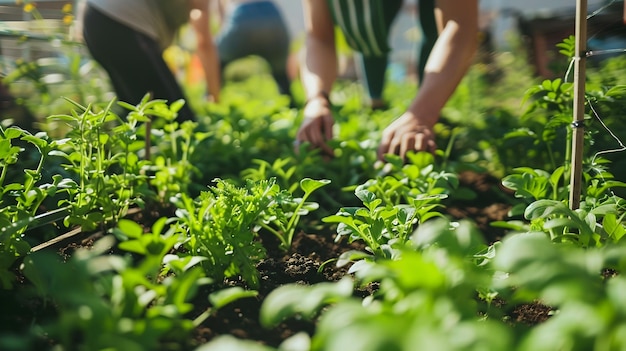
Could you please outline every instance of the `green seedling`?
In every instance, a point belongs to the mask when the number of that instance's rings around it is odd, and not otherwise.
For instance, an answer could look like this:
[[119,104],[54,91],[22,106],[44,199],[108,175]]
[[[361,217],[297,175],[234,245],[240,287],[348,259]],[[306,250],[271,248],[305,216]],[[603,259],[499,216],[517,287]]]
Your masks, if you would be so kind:
[[[76,251],[67,263],[49,253],[42,252],[28,257],[24,265],[25,274],[34,283],[42,297],[58,308],[59,318],[42,326],[41,331],[62,348],[99,349],[123,348],[127,350],[141,350],[147,348],[157,348],[161,345],[173,342],[183,343],[193,328],[193,321],[186,316],[194,308],[190,302],[200,286],[208,283],[200,267],[186,262],[184,271],[155,278],[155,273],[160,271],[164,264],[164,255],[146,252],[148,257],[160,256],[162,260],[148,259],[135,266],[130,258],[108,254],[114,242],[111,237],[98,241],[93,248]],[[123,231],[128,230],[131,237],[138,233],[132,225],[125,224]],[[172,266],[175,260],[170,257],[166,264]]]
[[119,117],[111,112],[111,107],[114,101],[111,101],[104,111],[93,112],[91,106],[86,107],[73,103],[80,112],[73,111],[71,115],[52,115],[50,119],[65,122],[72,128],[64,142],[53,154],[64,158],[67,162],[64,166],[67,170],[75,173],[78,178],[74,187],[68,188],[69,198],[61,203],[70,206],[70,213],[64,221],[66,226],[79,225],[86,231],[93,230],[99,226],[114,224],[125,215],[130,206],[141,203],[137,190],[145,183],[145,177],[139,174],[141,163],[131,150],[129,144],[128,130],[124,133],[107,133],[108,124],[119,121]]
[[[0,128],[0,189],[0,282],[4,289],[12,288],[14,275],[10,270],[11,266],[30,251],[31,247],[25,237],[25,232],[30,229],[57,221],[60,215],[67,214],[67,207],[39,214],[43,201],[55,196],[71,186],[72,181],[59,175],[53,175],[50,183],[44,183],[42,176],[43,170],[49,157],[58,146],[58,142],[50,140],[44,133],[35,135],[16,127],[4,129]],[[20,162],[20,157],[23,156],[24,148],[16,145],[20,141],[35,149],[38,159],[34,169],[30,169],[24,166],[28,162]],[[13,168],[15,173],[22,172],[21,176],[8,178],[8,174]]]
[[308,178],[300,180],[300,187],[304,192],[302,198],[294,198],[284,192],[277,196],[275,201],[280,207],[273,207],[263,212],[263,219],[260,223],[260,226],[272,233],[280,240],[280,248],[287,252],[291,247],[294,235],[299,223],[300,218],[319,208],[316,202],[306,202],[310,195],[318,189],[330,183],[330,180],[315,180]]
[[273,197],[279,193],[278,187],[271,181],[267,181],[255,183],[249,182],[246,187],[239,188],[228,182],[217,179],[215,185],[194,200],[183,194],[172,201],[179,207],[178,214],[181,229],[189,238],[184,245],[190,252],[209,258],[203,264],[208,276],[220,282],[226,277],[240,275],[250,286],[255,287],[259,285],[259,276],[255,266],[266,255],[265,250],[259,242],[255,240],[255,227],[261,216],[274,202]]

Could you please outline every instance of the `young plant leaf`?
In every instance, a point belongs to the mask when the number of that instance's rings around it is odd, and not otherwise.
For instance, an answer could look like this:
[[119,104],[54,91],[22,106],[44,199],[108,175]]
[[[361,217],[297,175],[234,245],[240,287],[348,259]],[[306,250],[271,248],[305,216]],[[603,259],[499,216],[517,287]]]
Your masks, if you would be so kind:
[[301,180],[300,185],[305,194],[309,194],[322,187],[330,183],[332,181],[324,179],[320,180],[314,180],[309,178],[305,178]]
[[258,291],[250,290],[246,290],[241,287],[230,287],[214,292],[209,295],[209,299],[214,309],[220,309],[225,306],[233,302],[243,298],[254,297],[258,296]]
[[344,278],[338,282],[332,283],[321,283],[311,286],[306,286],[291,284],[282,286],[272,291],[266,298],[260,310],[260,321],[263,326],[267,328],[271,328],[277,325],[287,318],[299,315],[307,319],[311,319],[326,305],[338,299],[346,298],[350,297],[353,291],[353,284],[350,278]]

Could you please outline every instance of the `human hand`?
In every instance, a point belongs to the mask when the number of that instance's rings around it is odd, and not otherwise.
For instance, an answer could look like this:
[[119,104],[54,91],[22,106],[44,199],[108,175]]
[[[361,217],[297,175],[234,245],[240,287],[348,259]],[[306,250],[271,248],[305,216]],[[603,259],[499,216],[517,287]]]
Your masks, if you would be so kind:
[[310,143],[312,147],[319,148],[325,153],[329,155],[333,155],[333,150],[326,142],[333,138],[332,131],[334,121],[330,107],[330,102],[323,96],[319,96],[308,101],[303,110],[304,118],[302,123],[296,135],[296,142],[295,140],[296,152],[299,148],[299,144],[306,142]]
[[412,112],[406,112],[393,122],[383,131],[381,142],[378,149],[378,158],[382,161],[385,154],[392,153],[398,155],[404,159],[408,151],[427,151],[434,153],[436,149],[435,136],[431,125],[421,123]]

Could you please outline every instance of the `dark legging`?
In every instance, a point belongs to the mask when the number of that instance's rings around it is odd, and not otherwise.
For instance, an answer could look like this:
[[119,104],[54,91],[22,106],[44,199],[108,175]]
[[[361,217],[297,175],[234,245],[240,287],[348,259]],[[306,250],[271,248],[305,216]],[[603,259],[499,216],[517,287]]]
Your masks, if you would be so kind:
[[[385,80],[385,76],[390,48],[388,44],[388,38],[391,27],[402,5],[403,0],[326,0],[333,15],[334,22],[341,30],[351,48],[358,52],[358,56],[364,72],[365,83],[370,99],[381,99]],[[418,51],[417,69],[420,81],[423,77],[425,64],[438,36],[437,26],[434,14],[435,0],[419,0],[419,24],[422,30],[422,41]]]
[[[109,76],[119,100],[135,105],[139,103],[146,93],[151,93],[153,99],[164,99],[171,103],[179,99],[185,99],[184,93],[173,74],[162,57],[162,51],[155,40],[114,20],[90,6],[86,6],[83,32],[85,43],[93,58],[105,69]],[[177,121],[194,120],[195,116],[187,104],[178,113]]]
[[280,93],[291,96],[290,85],[291,83],[286,70],[290,41],[287,27],[279,10],[272,1],[261,1],[239,5],[227,19],[222,29],[216,39],[222,71],[230,63],[238,59],[252,55],[256,55],[266,60],[270,67],[272,75],[278,87]]

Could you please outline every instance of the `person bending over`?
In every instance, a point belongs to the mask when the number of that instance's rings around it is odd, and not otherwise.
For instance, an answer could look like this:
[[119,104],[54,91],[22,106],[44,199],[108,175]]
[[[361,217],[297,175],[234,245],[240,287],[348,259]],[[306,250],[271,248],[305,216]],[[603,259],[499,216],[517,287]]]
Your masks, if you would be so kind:
[[[209,0],[87,0],[82,18],[83,38],[92,57],[102,66],[109,76],[119,100],[132,104],[138,104],[147,93],[151,93],[153,99],[164,99],[170,102],[185,98],[184,92],[163,58],[163,52],[173,41],[180,27],[186,23],[191,23],[196,35],[198,56],[202,64],[209,94],[215,102],[219,99],[220,83],[217,53],[210,31]],[[178,113],[178,121],[194,120],[195,116],[187,103]],[[178,5],[169,11],[157,5],[165,1]]]
[[288,29],[279,9],[273,1],[265,0],[217,0],[222,24],[216,38],[216,43],[218,50],[222,73],[227,65],[239,59],[254,55],[262,58],[268,63],[273,77],[278,87],[279,93],[291,97],[291,81],[287,74],[287,62],[289,54],[290,39]]
[[[330,106],[329,93],[337,76],[337,63],[334,32],[335,25],[342,31],[349,45],[360,54],[366,78],[365,83],[373,105],[380,104],[389,47],[387,41],[391,25],[402,4],[402,0],[303,0],[303,5],[306,35],[306,51],[301,70],[301,79],[307,99],[303,112],[304,118],[296,136],[296,143],[306,142],[332,155],[332,151],[326,142],[332,138],[332,128],[334,121]],[[382,160],[385,154],[392,153],[404,157],[408,151],[434,151],[436,147],[433,130],[442,109],[469,68],[478,45],[478,0],[419,0],[419,21],[424,34],[419,56],[418,69],[420,87],[407,110],[383,130],[377,157]]]

